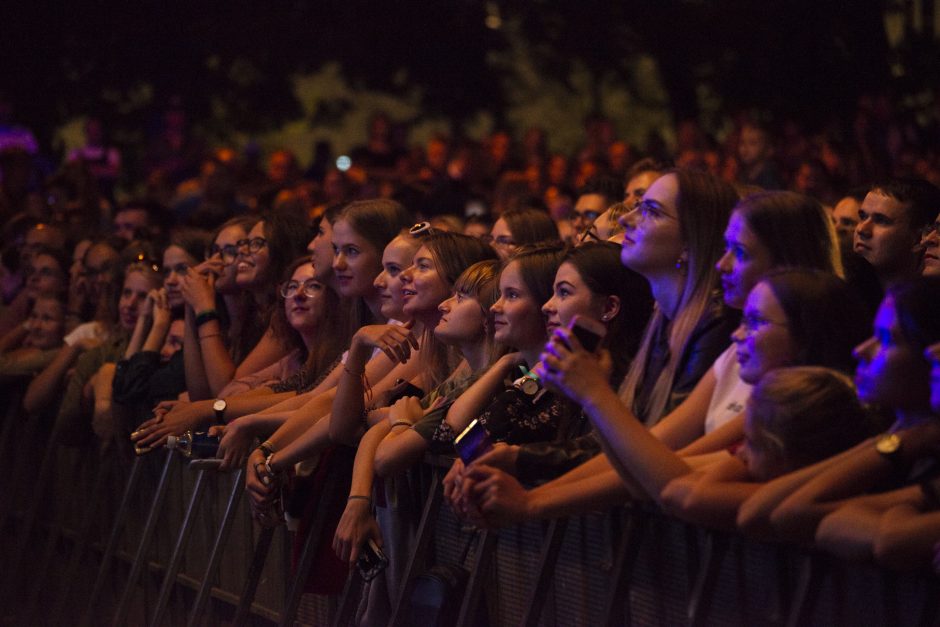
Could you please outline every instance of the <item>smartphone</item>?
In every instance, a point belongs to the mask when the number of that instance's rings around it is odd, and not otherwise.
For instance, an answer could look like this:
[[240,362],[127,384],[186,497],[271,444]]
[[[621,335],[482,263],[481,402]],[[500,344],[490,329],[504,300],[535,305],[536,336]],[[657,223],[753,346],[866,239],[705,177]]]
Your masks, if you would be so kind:
[[357,567],[361,576],[364,581],[371,581],[383,571],[388,565],[388,559],[380,547],[370,538],[363,547],[357,560]]
[[606,334],[606,327],[597,320],[579,315],[576,315],[569,324],[569,328],[587,352],[596,352],[602,339]]
[[482,424],[478,419],[474,419],[468,426],[455,440],[454,444],[458,454],[465,465],[468,465],[476,459],[493,448],[492,443],[486,430]]

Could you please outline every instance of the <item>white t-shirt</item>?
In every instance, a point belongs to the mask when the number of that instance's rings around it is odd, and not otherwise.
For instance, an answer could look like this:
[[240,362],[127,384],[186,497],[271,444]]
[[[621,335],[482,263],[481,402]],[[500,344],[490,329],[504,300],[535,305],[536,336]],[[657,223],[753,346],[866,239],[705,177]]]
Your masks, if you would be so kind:
[[740,367],[736,357],[735,345],[733,343],[718,357],[712,367],[716,378],[716,385],[707,411],[705,425],[705,433],[710,433],[744,411],[746,403],[751,393],[753,386],[741,380],[739,375]]

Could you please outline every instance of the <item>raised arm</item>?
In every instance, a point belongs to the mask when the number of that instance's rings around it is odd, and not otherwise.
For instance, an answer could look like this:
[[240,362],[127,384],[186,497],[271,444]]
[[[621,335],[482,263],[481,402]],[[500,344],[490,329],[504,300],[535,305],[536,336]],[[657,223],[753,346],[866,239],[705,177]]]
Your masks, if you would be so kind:
[[371,393],[365,387],[370,375],[367,365],[370,361],[374,348],[383,351],[380,358],[397,365],[414,362],[409,370],[413,375],[400,378],[410,379],[416,373],[418,343],[409,326],[389,325],[369,325],[359,329],[353,337],[343,368],[343,373],[338,382],[336,395],[331,413],[334,417],[330,426],[330,437],[336,442],[352,445],[361,434],[363,427],[363,417],[367,402],[372,400],[364,398]]
[[78,342],[73,345],[65,345],[60,349],[51,363],[31,381],[27,388],[23,402],[23,406],[28,414],[36,414],[49,407],[52,402],[59,399],[63,381],[68,371],[73,365],[84,350],[85,344]]
[[520,363],[521,357],[518,353],[511,353],[502,357],[484,374],[456,399],[447,413],[445,421],[455,434],[461,433],[473,419],[477,418],[488,405],[496,394],[502,390],[504,379],[511,377],[516,366]]

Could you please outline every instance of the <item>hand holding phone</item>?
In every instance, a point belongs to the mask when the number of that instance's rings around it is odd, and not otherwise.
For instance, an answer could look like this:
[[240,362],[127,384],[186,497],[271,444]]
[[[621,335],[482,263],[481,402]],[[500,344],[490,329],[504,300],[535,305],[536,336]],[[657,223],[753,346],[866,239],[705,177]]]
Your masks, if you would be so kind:
[[588,317],[580,315],[576,315],[572,319],[568,327],[587,352],[595,353],[606,334],[606,327],[598,321]]

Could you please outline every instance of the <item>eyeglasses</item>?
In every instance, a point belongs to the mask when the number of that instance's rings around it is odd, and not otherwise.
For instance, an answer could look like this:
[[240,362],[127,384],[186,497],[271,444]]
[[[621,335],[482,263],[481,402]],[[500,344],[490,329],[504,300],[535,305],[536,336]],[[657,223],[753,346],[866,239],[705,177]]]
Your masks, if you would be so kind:
[[314,279],[309,279],[301,284],[295,281],[290,281],[282,285],[280,292],[281,296],[286,299],[294,297],[298,292],[302,292],[306,297],[315,297],[322,289],[322,283]]
[[582,232],[578,239],[579,243],[583,243],[594,240],[598,242],[602,241],[597,232],[596,227],[593,225],[583,232]]
[[753,313],[747,313],[742,317],[741,326],[744,330],[746,336],[751,336],[763,327],[770,325],[783,326],[788,326],[788,323],[782,322],[772,321]]
[[934,232],[940,233],[940,222],[935,222],[926,226],[921,229],[921,239],[925,239],[929,237]]
[[168,266],[164,266],[161,271],[161,273],[164,279],[168,278],[174,272],[179,275],[185,275],[188,271],[190,266],[186,263],[179,263],[174,265]]
[[235,262],[238,254],[238,245],[234,244],[228,244],[220,247],[220,246],[213,244],[207,251],[206,258],[210,258],[216,255],[219,255],[224,265],[230,265]]
[[590,210],[582,212],[572,211],[572,212],[567,219],[571,222],[588,221],[592,223],[600,216],[601,212]]
[[639,211],[639,212],[643,219],[650,219],[667,218],[675,220],[678,220],[678,217],[665,211],[665,208],[660,203],[646,199],[641,201],[634,206],[633,211]]
[[267,240],[262,237],[255,237],[255,238],[239,240],[236,244],[237,250],[241,250],[242,248],[247,247],[249,253],[256,253],[258,252],[267,245]]

